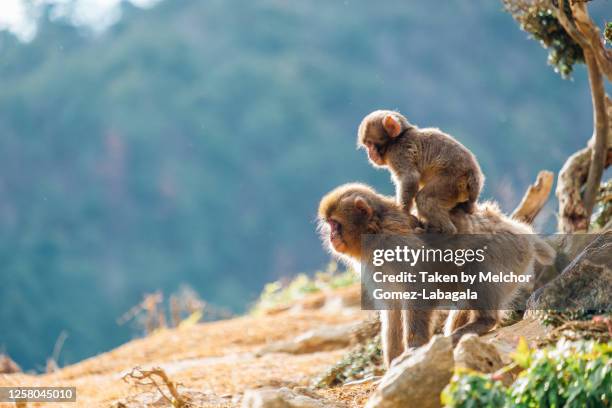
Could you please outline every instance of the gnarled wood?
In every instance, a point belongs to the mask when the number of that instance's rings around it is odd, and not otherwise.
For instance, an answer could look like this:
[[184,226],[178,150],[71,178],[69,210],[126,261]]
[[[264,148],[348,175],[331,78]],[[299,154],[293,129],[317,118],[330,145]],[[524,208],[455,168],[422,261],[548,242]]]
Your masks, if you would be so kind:
[[[609,163],[610,120],[608,116],[609,100],[605,92],[603,74],[610,78],[608,71],[612,72],[612,59],[608,59],[607,51],[602,54],[600,47],[603,47],[602,39],[599,31],[590,18],[585,3],[570,2],[573,18],[572,22],[563,11],[565,2],[570,0],[560,0],[557,12],[557,18],[568,33],[581,47],[583,51],[588,72],[594,115],[594,128],[591,146],[572,155],[566,162],[559,175],[557,194],[560,206],[559,211],[559,229],[563,232],[583,232],[588,230],[590,219],[602,176],[604,167]],[[586,183],[584,195],[580,194],[581,187]]]
[[[592,20],[589,15],[586,2],[570,1],[572,13],[576,27],[590,48],[594,58],[597,62],[602,74],[610,81],[612,81],[612,50],[605,48],[604,39],[598,27]],[[583,49],[586,47],[579,43]]]
[[591,148],[587,147],[570,156],[562,168],[559,173],[556,192],[559,202],[559,212],[558,231],[565,233],[570,233],[578,231],[586,231],[588,226],[588,222],[585,209],[583,205],[581,194],[581,188],[587,179],[588,169],[590,164]]
[[535,183],[529,186],[521,201],[512,214],[512,218],[531,224],[546,203],[551,192],[554,179],[554,173],[545,170],[539,172]]

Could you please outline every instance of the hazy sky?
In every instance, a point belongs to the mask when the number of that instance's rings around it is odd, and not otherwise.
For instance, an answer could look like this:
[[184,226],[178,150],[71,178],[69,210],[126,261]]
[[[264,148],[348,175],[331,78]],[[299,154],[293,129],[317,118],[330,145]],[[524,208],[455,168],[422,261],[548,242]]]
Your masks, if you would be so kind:
[[45,6],[51,6],[50,15],[52,19],[65,19],[77,26],[85,26],[95,31],[102,31],[117,21],[121,15],[121,3],[125,1],[139,7],[149,7],[161,0],[2,0],[0,4],[0,31],[7,30],[15,35],[22,41],[30,41],[35,37],[37,29],[37,22],[40,17]]

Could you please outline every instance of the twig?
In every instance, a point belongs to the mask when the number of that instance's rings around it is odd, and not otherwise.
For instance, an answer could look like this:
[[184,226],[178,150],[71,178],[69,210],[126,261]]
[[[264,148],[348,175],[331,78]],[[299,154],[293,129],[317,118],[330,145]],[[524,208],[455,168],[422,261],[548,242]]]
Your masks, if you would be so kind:
[[599,342],[608,342],[612,340],[612,327],[609,318],[602,316],[597,316],[590,320],[583,321],[577,320],[569,321],[554,329],[540,342],[540,346],[557,342],[561,338],[565,338],[572,341],[583,339],[591,340],[595,340]]
[[[177,391],[178,384],[170,380],[165,371],[161,367],[156,367],[149,370],[144,370],[139,367],[134,367],[132,371],[124,375],[123,380],[129,384],[129,380],[133,380],[136,385],[154,386],[164,399],[171,403],[174,408],[186,408],[190,406],[190,402],[188,396],[183,396]],[[164,392],[154,377],[158,377],[165,386],[170,394],[170,397]]]
[[67,339],[68,335],[66,331],[62,331],[58,337],[54,346],[52,354],[47,360],[46,369],[46,373],[51,373],[57,371],[59,368],[59,356],[65,341]]
[[51,358],[58,363],[59,359],[60,354],[66,339],[68,338],[68,334],[66,331],[62,331],[58,337],[55,344]]

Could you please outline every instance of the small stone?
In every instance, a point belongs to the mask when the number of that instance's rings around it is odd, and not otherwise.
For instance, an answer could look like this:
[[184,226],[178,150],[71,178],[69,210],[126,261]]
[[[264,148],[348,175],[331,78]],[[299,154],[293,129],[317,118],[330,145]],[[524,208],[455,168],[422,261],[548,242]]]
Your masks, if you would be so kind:
[[283,387],[284,388],[265,388],[246,391],[242,400],[242,408],[325,408],[338,407],[338,405],[332,403],[322,398],[316,398],[318,397],[309,391],[307,396],[303,393]]
[[485,373],[491,373],[496,371],[504,365],[501,357],[495,346],[480,339],[478,335],[474,334],[466,334],[459,341],[453,352],[454,356],[455,366],[469,369]]
[[351,323],[347,324],[334,326],[326,326],[306,332],[294,338],[287,341],[281,341],[265,346],[256,353],[260,356],[269,353],[284,353],[299,354],[333,350],[343,348],[349,346],[352,340],[352,335],[361,323]]

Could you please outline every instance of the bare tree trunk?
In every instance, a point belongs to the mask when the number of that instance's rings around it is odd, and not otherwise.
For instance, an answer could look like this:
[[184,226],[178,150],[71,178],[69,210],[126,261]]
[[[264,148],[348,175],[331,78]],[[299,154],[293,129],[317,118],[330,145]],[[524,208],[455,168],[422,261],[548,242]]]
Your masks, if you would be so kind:
[[551,192],[554,179],[554,174],[549,171],[540,171],[538,175],[535,183],[529,186],[522,200],[512,214],[512,218],[526,223],[531,224],[546,203]]
[[[605,93],[604,80],[602,72],[609,76],[612,71],[612,59],[603,45],[600,32],[590,18],[585,3],[570,2],[573,18],[571,22],[563,11],[565,2],[570,0],[560,0],[557,12],[557,18],[571,37],[580,45],[583,50],[587,67],[591,92],[594,115],[594,130],[591,146],[576,153],[567,160],[559,175],[557,191],[560,206],[559,211],[559,230],[568,233],[574,232],[587,231],[604,168],[609,163],[610,129],[610,120],[608,116],[607,102],[609,101]],[[580,194],[581,186],[586,183],[584,195]]]
[[585,59],[589,72],[589,79],[592,95],[592,100],[594,112],[594,131],[591,161],[589,168],[583,200],[586,213],[587,220],[590,220],[595,202],[599,189],[606,159],[607,146],[609,127],[606,108],[606,97],[602,74],[597,61],[591,52],[585,52]]

